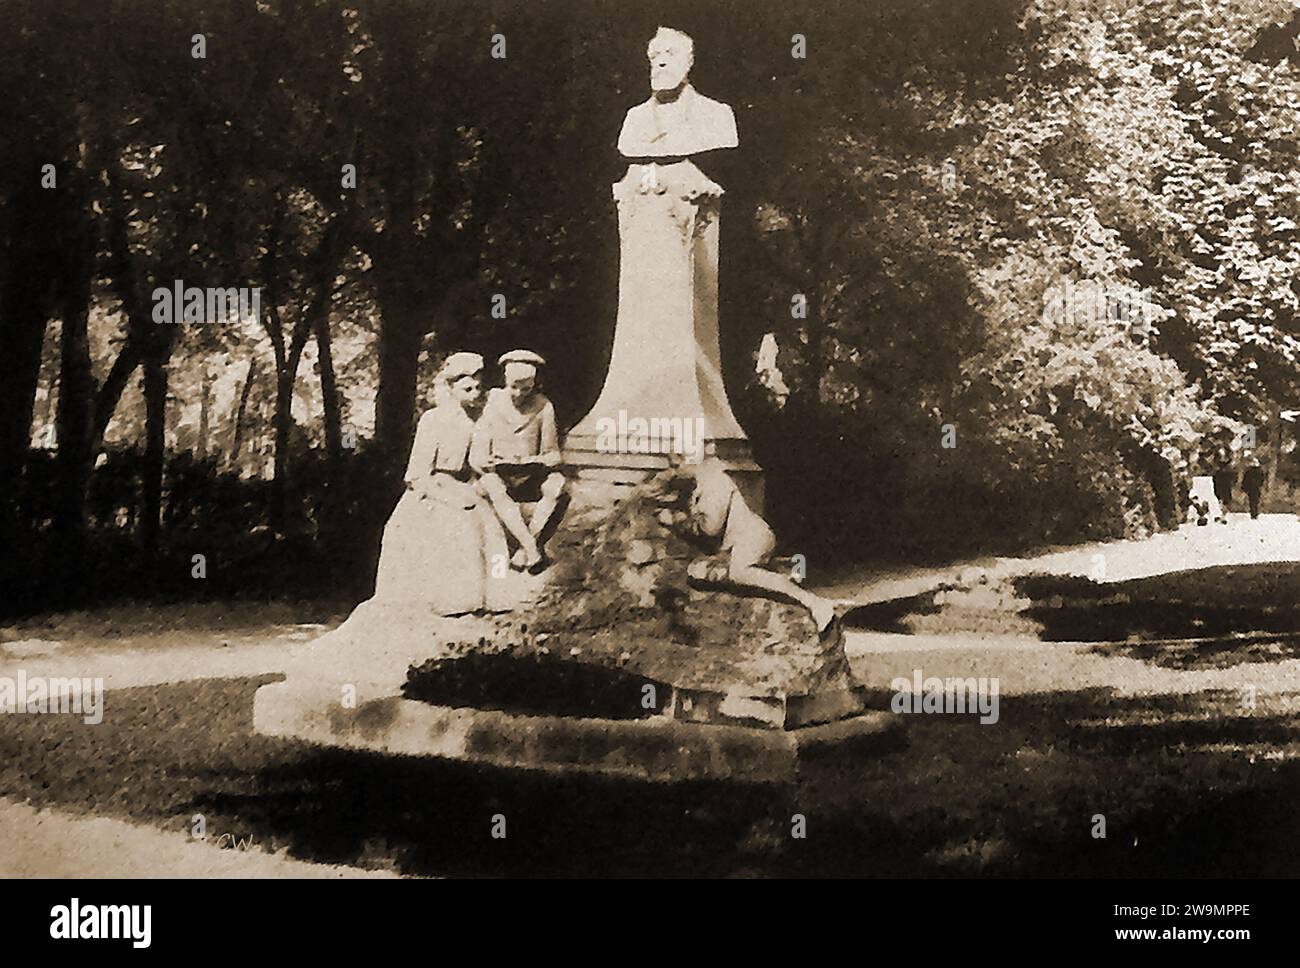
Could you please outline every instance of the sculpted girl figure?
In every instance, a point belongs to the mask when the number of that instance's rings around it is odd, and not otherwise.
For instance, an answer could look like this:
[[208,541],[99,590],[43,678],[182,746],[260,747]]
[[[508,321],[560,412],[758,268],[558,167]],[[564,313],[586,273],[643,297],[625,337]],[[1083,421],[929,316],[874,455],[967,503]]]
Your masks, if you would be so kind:
[[477,413],[483,397],[482,377],[485,361],[476,353],[455,353],[447,359],[437,377],[438,404],[420,418],[405,477],[406,490],[385,527],[376,581],[375,601],[419,605],[443,616],[504,609],[499,580],[493,577],[493,562],[505,560],[505,538],[492,510],[473,485],[475,474],[468,461]]

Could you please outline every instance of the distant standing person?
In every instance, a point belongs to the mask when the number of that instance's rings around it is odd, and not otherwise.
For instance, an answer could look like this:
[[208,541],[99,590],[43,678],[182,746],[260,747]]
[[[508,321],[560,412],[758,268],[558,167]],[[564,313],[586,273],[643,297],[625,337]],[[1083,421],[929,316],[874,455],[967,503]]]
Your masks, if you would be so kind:
[[1251,519],[1257,519],[1259,515],[1261,494],[1265,476],[1259,458],[1252,458],[1242,477],[1242,486],[1248,498]]
[[1236,482],[1236,471],[1232,466],[1229,458],[1224,455],[1219,467],[1213,474],[1213,489],[1222,510],[1222,520],[1226,521],[1226,516],[1229,511],[1232,499],[1232,492]]

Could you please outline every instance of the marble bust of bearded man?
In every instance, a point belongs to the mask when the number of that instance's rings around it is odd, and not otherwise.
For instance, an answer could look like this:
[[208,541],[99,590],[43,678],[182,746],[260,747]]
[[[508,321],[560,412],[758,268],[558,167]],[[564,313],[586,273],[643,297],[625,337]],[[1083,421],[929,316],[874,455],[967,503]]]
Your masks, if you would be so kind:
[[627,111],[618,142],[618,150],[625,157],[635,159],[680,159],[712,150],[737,147],[739,139],[731,106],[702,95],[689,83],[688,75],[693,62],[693,41],[687,34],[661,26],[648,45],[652,97]]

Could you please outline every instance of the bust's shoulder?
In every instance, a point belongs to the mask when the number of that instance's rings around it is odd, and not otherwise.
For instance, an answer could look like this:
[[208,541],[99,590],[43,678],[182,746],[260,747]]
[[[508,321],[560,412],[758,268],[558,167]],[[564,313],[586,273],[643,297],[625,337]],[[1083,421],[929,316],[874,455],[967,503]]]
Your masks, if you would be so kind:
[[698,110],[703,114],[713,115],[719,118],[724,117],[734,118],[732,107],[724,102],[713,99],[696,91],[694,104],[692,106],[692,110]]
[[652,136],[654,130],[653,97],[628,109],[625,115],[618,142],[619,150],[627,155]]
[[738,146],[738,136],[734,113],[730,105],[696,92],[695,102],[692,106],[692,111],[698,116],[700,129],[708,131],[711,138],[718,143],[712,147],[728,148]]
[[644,101],[635,105],[628,109],[625,115],[625,125],[632,122],[651,119],[652,115],[654,102],[653,96]]

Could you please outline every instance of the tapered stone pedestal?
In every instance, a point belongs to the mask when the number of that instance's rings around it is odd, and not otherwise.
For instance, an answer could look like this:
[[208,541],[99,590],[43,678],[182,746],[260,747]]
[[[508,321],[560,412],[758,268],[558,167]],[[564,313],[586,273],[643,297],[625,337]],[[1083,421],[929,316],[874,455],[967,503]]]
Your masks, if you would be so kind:
[[612,353],[603,388],[593,408],[567,433],[564,448],[566,462],[581,477],[633,483],[668,465],[666,454],[673,451],[692,461],[711,456],[723,460],[750,501],[762,509],[761,468],[753,461],[748,440],[732,411],[722,378],[718,323],[718,260],[721,189],[688,160],[667,164],[633,164],[613,189],[618,211],[620,238],[619,308]]

